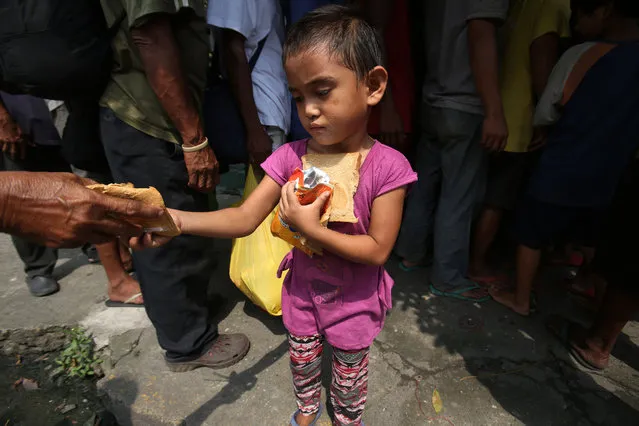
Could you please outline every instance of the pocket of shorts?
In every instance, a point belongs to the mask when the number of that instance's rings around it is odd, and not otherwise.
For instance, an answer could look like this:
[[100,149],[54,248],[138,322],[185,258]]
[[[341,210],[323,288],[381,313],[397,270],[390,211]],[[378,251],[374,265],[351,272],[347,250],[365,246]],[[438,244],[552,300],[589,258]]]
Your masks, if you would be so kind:
[[315,279],[310,281],[310,292],[314,302],[317,305],[341,305],[343,302],[343,286],[336,286],[320,279]]

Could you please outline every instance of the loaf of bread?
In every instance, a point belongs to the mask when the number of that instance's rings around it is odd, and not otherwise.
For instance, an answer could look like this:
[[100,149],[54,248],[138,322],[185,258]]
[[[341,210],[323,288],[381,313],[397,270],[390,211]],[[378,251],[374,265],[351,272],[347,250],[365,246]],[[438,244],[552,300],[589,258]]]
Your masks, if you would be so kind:
[[166,210],[164,201],[161,195],[157,189],[153,187],[145,188],[135,188],[133,184],[128,183],[126,184],[110,184],[106,185],[100,184],[89,185],[87,188],[106,195],[124,199],[134,200],[158,207],[164,208],[165,213],[162,217],[153,220],[141,219],[139,220],[127,218],[127,220],[142,227],[147,232],[151,232],[158,235],[172,237],[180,235],[180,231],[177,227],[168,211]]
[[329,222],[338,222],[357,223],[358,221],[354,214],[354,198],[359,182],[359,171],[361,164],[361,153],[329,154],[317,154],[313,153],[302,156],[303,166],[304,170],[314,166],[326,173],[330,177],[330,182],[333,186],[333,193],[330,206],[330,213]]

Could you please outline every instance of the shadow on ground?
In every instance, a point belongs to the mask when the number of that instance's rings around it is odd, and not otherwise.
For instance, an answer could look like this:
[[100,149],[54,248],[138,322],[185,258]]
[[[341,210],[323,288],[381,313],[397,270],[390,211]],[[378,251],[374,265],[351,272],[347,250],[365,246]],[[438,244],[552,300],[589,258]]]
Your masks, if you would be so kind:
[[55,279],[60,280],[68,276],[81,267],[89,264],[87,258],[80,249],[62,249],[58,251],[59,262],[53,273]]
[[[543,325],[544,317],[555,312],[583,320],[585,313],[573,306],[556,284],[559,278],[551,272],[543,274],[542,281],[548,284],[538,289],[540,313],[532,318],[519,317],[493,302],[478,304],[431,296],[427,290],[427,270],[410,274],[393,269],[396,282],[394,293],[394,308],[386,328],[402,326],[402,321],[397,319],[410,311],[415,313],[417,329],[424,335],[424,339],[411,348],[403,347],[399,333],[385,332],[379,339],[402,350],[406,361],[417,360],[422,376],[432,374],[437,377],[445,363],[439,362],[443,356],[457,358],[470,375],[451,379],[440,390],[445,407],[447,400],[455,405],[466,404],[468,410],[484,413],[491,409],[473,400],[473,382],[485,387],[499,405],[516,419],[527,425],[626,425],[639,423],[639,350],[626,334],[621,338],[613,355],[617,358],[605,373],[594,374],[575,369],[562,345],[549,336]],[[428,350],[431,343],[435,350]]]
[[216,395],[203,404],[195,411],[185,418],[185,424],[192,425],[203,424],[220,406],[225,405],[232,404],[240,399],[243,394],[254,388],[257,382],[257,375],[271,366],[287,353],[288,347],[287,342],[283,341],[280,345],[266,353],[263,357],[250,367],[239,373],[233,372],[227,377],[220,377],[228,382]]

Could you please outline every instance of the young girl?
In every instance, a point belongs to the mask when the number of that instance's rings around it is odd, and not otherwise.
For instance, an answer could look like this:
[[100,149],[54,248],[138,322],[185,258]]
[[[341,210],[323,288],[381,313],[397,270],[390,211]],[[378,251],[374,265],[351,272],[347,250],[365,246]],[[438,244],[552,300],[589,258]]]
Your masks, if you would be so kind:
[[[321,414],[321,359],[324,340],[333,346],[333,376],[330,395],[337,425],[360,425],[367,394],[369,348],[383,326],[386,311],[391,307],[392,280],[383,267],[394,245],[399,230],[407,187],[417,179],[408,162],[400,153],[370,138],[367,133],[367,123],[371,108],[380,102],[387,86],[388,76],[382,64],[380,43],[373,28],[347,7],[328,6],[309,13],[292,28],[284,47],[284,60],[289,84],[303,124],[312,137],[285,145],[272,154],[262,165],[266,175],[258,187],[241,206],[209,213],[170,212],[183,233],[220,238],[237,238],[251,234],[279,202],[281,216],[286,222],[323,248],[324,255],[310,257],[295,248],[283,261],[279,271],[289,270],[282,291],[283,321],[289,333],[291,366],[298,409],[291,420],[291,425],[314,425]],[[359,185],[354,198],[354,209],[358,223],[330,223],[327,229],[319,224],[320,211],[327,198],[322,198],[308,206],[301,206],[288,179],[296,168],[302,168],[301,157],[307,153],[344,153],[359,152],[362,156]],[[142,241],[131,241],[135,248],[153,247],[162,243],[161,237],[146,235]]]

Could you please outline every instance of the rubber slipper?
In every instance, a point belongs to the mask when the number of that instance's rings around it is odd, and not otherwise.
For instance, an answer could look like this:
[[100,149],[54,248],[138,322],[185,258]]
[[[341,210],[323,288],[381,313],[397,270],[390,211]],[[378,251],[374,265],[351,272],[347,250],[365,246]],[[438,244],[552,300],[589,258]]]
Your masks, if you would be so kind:
[[482,290],[482,287],[475,283],[473,286],[464,287],[451,292],[445,292],[437,289],[430,283],[430,291],[434,294],[440,296],[453,298],[466,301],[482,303],[487,301],[491,299],[489,295],[479,298],[474,298],[462,295],[464,293],[475,290]]
[[603,371],[605,367],[600,366],[589,360],[585,352],[575,343],[570,339],[571,329],[574,327],[580,327],[580,325],[560,316],[554,315],[549,318],[546,322],[546,327],[550,333],[554,335],[562,344],[568,352],[571,360],[577,365],[593,372],[599,372]]
[[143,295],[141,294],[143,293],[138,293],[128,298],[125,302],[109,300],[105,301],[105,305],[108,307],[113,308],[131,307],[134,308],[143,308],[145,304],[136,304],[132,303],[135,299]]
[[[322,414],[323,408],[322,404],[320,404],[319,409],[315,418],[312,423],[311,422],[309,426],[315,426],[318,420],[321,416]],[[292,425],[290,426],[299,426],[299,425],[296,421],[297,416],[300,412],[300,410],[297,410],[292,416],[290,424]]]

